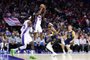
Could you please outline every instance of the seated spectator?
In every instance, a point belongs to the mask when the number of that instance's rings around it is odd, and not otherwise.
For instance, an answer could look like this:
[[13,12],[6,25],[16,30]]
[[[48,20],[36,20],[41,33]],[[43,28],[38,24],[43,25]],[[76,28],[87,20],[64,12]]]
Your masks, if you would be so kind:
[[80,51],[83,52],[87,52],[88,48],[87,50],[88,45],[87,47],[87,41],[85,37],[83,36],[85,35],[81,35],[80,40],[79,38],[80,42]]
[[73,50],[75,52],[79,52],[80,48],[79,38],[78,37],[78,32],[76,35],[76,38],[74,39]]
[[15,37],[16,43],[22,43],[22,40],[21,40],[19,32],[16,32]]
[[90,36],[89,34],[87,38],[88,42],[88,49],[90,52]]
[[15,37],[17,47],[20,47],[22,45],[22,41],[20,37],[20,35],[17,31]]
[[11,35],[11,33],[8,29],[7,27],[5,33],[7,36]]
[[8,40],[6,35],[4,34],[6,33],[2,33],[1,36],[1,40],[2,40],[0,44],[1,50],[4,51],[4,50],[7,51],[8,49],[7,50],[8,46]]
[[15,48],[17,47],[16,43],[15,34],[13,31],[12,35],[8,36],[9,48],[9,52],[10,50],[10,49]]
[[45,52],[45,40],[43,35],[42,41],[39,36],[36,40],[35,42],[34,40],[36,51],[37,52]]

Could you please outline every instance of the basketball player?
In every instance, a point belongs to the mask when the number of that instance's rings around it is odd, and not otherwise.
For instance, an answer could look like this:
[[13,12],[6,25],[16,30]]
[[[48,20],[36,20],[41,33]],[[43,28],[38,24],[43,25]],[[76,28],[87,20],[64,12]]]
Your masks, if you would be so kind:
[[42,29],[41,25],[42,19],[43,19],[46,12],[46,6],[43,4],[41,4],[39,8],[41,9],[35,14],[34,29],[34,40],[36,40],[40,34],[41,41],[42,39],[42,35],[43,37],[42,33]]
[[[15,49],[11,49],[12,56],[17,50],[21,50],[26,49],[27,45],[27,44],[31,44],[31,56],[30,57],[34,59],[36,58],[33,56],[32,57],[34,50],[34,43],[31,36],[33,29],[32,28],[32,24],[31,20],[26,20],[21,28],[21,32],[22,44],[23,46],[20,47]],[[31,18],[32,20],[32,17]]]
[[57,55],[54,51],[52,45],[53,47],[53,43],[55,36],[56,38],[55,34],[56,36],[57,32],[53,26],[53,24],[51,23],[48,24],[48,29],[49,33],[48,34],[48,38],[52,38],[48,40],[50,41],[47,42],[46,48],[52,52],[54,57],[56,55]]
[[[41,25],[42,19],[43,19],[46,12],[46,6],[43,4],[40,5],[40,11],[39,9],[38,13],[35,14],[35,18],[34,29],[35,27],[34,33],[35,31],[34,36],[34,40],[36,40],[37,39],[39,34],[40,34],[41,41],[43,37],[42,33],[42,29]],[[56,54],[53,49],[51,43],[51,42],[47,44],[46,48],[50,50],[55,56]],[[56,34],[56,30],[52,27],[51,28],[52,32],[55,32]],[[50,24],[49,24],[50,26],[52,25]]]
[[65,45],[68,51],[68,53],[71,53],[72,51],[70,48],[71,44],[73,44],[75,37],[75,33],[73,29],[72,25],[68,25],[68,30],[65,35],[66,36]]
[[[49,26],[48,27],[51,32],[50,36],[52,37],[52,41],[50,43],[54,42],[53,43],[58,43],[59,45],[61,45],[64,54],[66,53],[64,47],[65,46],[65,43],[64,43],[64,34],[62,34],[61,36],[55,36],[58,35],[59,32],[55,30],[55,28],[53,27],[53,24],[49,23]],[[57,38],[58,40],[56,40]],[[54,39],[55,39],[55,40]],[[47,45],[48,46],[48,45]],[[52,47],[51,47],[52,48]],[[53,50],[53,49],[52,50]]]

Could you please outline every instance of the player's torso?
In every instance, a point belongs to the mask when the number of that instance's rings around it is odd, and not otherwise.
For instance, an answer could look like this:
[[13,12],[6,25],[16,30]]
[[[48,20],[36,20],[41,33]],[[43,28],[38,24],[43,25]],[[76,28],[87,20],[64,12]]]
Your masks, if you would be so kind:
[[69,31],[71,32],[67,32],[67,39],[73,39],[74,37],[72,33],[74,31]]
[[39,15],[35,17],[36,26],[37,25],[41,25],[42,17],[43,16]]
[[28,24],[29,20],[26,20],[23,25],[22,28],[21,34],[22,33],[28,33],[32,31],[32,27],[28,27]]

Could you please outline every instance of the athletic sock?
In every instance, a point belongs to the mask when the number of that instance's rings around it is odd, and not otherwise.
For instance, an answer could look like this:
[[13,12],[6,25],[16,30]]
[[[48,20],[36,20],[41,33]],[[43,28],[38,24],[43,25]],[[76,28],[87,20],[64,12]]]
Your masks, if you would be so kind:
[[34,50],[31,50],[31,55],[35,54],[34,53]]

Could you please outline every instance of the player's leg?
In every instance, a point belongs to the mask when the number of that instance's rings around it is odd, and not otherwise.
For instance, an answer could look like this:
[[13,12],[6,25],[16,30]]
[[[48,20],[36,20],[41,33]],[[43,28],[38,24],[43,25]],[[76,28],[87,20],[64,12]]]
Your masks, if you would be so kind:
[[66,53],[65,50],[65,44],[63,40],[59,39],[57,39],[59,40],[55,42],[58,43],[61,47],[64,54]]
[[38,26],[36,24],[34,32],[34,39],[35,41],[38,37]]
[[70,45],[66,45],[66,47],[68,51],[68,53],[72,53],[72,50],[70,49]]
[[10,52],[10,53],[13,57],[16,52],[17,51],[21,50],[26,49],[27,45],[26,44],[22,46],[15,49],[11,49]]
[[65,45],[64,44],[60,44],[63,52],[65,54],[66,53],[65,50]]
[[17,48],[13,49],[11,49],[11,54],[16,53],[16,51],[18,51],[26,49],[27,45],[28,44],[25,44]]
[[52,44],[56,42],[54,41],[53,43],[54,37],[55,36],[51,36],[46,39],[48,39],[47,43],[46,48],[53,53],[54,56],[57,55],[54,51],[53,46]]
[[31,53],[33,56],[35,48],[34,47],[34,41],[32,41],[30,42],[31,48]]
[[4,42],[0,43],[1,50],[5,49],[4,48],[4,43],[2,43]]
[[36,59],[36,57],[34,55],[34,49],[35,51],[34,45],[34,41],[32,41],[30,42],[31,48],[31,52],[30,59]]
[[24,33],[21,37],[22,41],[22,46],[19,47],[15,49],[11,49],[10,51],[11,55],[14,55],[16,52],[17,51],[21,50],[26,49],[28,43],[27,42],[27,36],[26,38]]
[[71,41],[67,39],[66,41],[65,39],[65,45],[68,51],[68,53],[71,53],[72,51],[70,47],[71,46],[70,42]]
[[66,53],[65,50],[65,43],[62,39],[61,44],[61,45],[64,55]]
[[50,51],[55,55],[57,55],[54,51],[52,45],[50,41],[46,46],[46,48]]
[[40,35],[40,39],[43,40],[43,35],[41,26],[39,26],[38,29],[38,31]]

